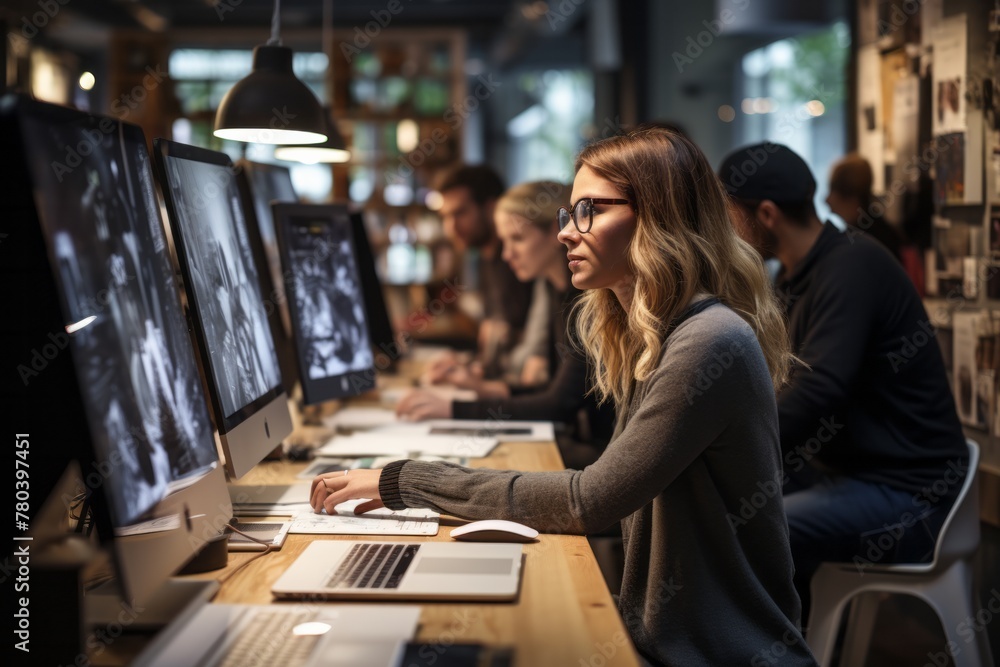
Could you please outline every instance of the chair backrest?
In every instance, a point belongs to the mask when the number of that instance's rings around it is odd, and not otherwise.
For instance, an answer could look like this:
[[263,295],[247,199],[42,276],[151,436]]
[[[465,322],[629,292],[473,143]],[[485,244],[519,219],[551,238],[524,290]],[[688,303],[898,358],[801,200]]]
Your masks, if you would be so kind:
[[979,500],[977,475],[980,452],[978,444],[970,439],[966,439],[969,451],[968,467],[963,484],[943,525],[937,540],[934,557],[934,568],[946,566],[958,559],[971,555],[978,549],[980,538]]

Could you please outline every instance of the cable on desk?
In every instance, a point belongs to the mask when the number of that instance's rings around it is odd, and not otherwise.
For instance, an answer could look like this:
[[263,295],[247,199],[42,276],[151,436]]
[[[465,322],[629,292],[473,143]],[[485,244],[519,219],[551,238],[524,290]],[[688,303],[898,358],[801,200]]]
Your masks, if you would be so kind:
[[244,532],[235,527],[233,524],[229,524],[225,529],[239,534],[254,542],[265,545],[265,549],[243,562],[234,569],[222,577],[217,580],[220,585],[226,582],[247,565],[259,558],[275,550],[270,542],[266,542]]

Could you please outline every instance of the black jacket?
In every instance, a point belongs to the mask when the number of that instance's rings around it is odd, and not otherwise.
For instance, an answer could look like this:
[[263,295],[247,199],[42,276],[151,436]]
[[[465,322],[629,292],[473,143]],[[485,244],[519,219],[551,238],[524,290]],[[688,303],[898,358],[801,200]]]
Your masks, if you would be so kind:
[[[534,388],[526,392],[513,386],[510,399],[483,399],[469,402],[453,401],[453,416],[457,419],[498,419],[552,421],[566,425],[569,429],[567,435],[558,438],[563,458],[570,467],[582,467],[596,459],[609,441],[615,427],[615,414],[610,402],[598,407],[596,400],[588,391],[591,386],[586,358],[569,343],[568,317],[580,291],[571,285],[566,291],[558,292],[549,283],[550,305],[550,367],[554,368],[552,380],[541,389]],[[581,410],[585,415],[582,429],[579,422]]]
[[[842,233],[828,222],[808,255],[786,276],[779,276],[778,291],[786,306],[792,349],[812,370],[796,367],[790,384],[778,396],[781,441],[786,471],[800,469],[807,463],[918,494],[940,481],[955,478],[946,474],[951,464],[965,470],[967,450],[934,329],[912,282],[887,250],[863,235]],[[958,488],[948,488],[949,496]]]

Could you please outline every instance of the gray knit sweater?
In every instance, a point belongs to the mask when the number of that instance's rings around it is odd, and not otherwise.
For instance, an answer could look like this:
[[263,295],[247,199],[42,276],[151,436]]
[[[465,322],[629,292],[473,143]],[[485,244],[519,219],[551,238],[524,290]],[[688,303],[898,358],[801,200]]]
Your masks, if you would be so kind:
[[598,461],[581,471],[529,472],[471,469],[451,464],[409,461],[387,466],[379,483],[383,501],[391,508],[425,507],[469,519],[501,518],[523,523],[546,532],[590,534],[621,520],[625,547],[624,577],[619,608],[636,647],[650,663],[668,665],[815,665],[798,629],[800,604],[792,585],[792,567],[782,497],[776,403],[767,365],[752,329],[729,308],[717,304],[683,322],[668,336],[658,369],[645,381],[637,384],[627,410],[621,410],[614,438]]

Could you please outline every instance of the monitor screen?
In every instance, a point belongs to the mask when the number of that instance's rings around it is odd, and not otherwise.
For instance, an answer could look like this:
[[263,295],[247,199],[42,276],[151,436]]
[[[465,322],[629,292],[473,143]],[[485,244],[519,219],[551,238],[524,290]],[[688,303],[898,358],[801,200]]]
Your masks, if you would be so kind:
[[256,216],[257,227],[262,243],[268,267],[270,283],[274,291],[274,300],[286,335],[291,336],[291,327],[284,292],[284,284],[272,213],[270,205],[272,201],[291,203],[297,203],[298,199],[291,180],[291,172],[287,167],[246,161],[241,164],[247,176]]
[[274,304],[267,310],[284,385],[290,393],[298,379],[298,375],[282,272],[272,213],[270,205],[272,201],[295,203],[298,199],[292,185],[290,170],[286,167],[242,160],[236,164],[243,186],[248,191],[253,202],[255,215],[247,218],[249,233],[257,239],[264,255],[259,263],[267,269],[259,271],[266,304]]
[[382,286],[375,267],[375,259],[361,213],[352,213],[350,216],[366,311],[369,318],[369,331],[371,344],[378,356],[376,364],[377,368],[384,369],[394,364],[398,359],[402,351],[397,343],[386,304]]
[[[118,575],[114,593],[142,607],[230,519],[232,512],[216,450],[210,418],[159,215],[145,139],[140,128],[114,120],[12,96],[0,100],[0,178],[7,188],[0,204],[5,259],[0,265],[1,283],[18,286],[6,303],[19,315],[3,323],[5,343],[17,341],[15,352],[38,347],[45,355],[33,376],[26,376],[5,404],[32,435],[30,493],[33,507],[56,491],[42,481],[64,471],[67,461],[79,461],[81,488],[91,494],[91,507],[101,539],[112,543]],[[157,532],[125,537],[116,529],[147,519],[157,519]]]
[[[245,219],[254,214],[238,184],[233,166],[227,155],[158,139],[155,143],[169,217],[203,359],[220,436],[225,449],[227,468],[233,476],[241,476],[266,455],[291,431],[291,422],[274,344],[265,309],[252,239]],[[247,429],[236,432],[245,423]]]
[[286,269],[286,287],[304,399],[309,404],[358,394],[375,386],[374,360],[370,344],[368,324],[350,220],[345,207],[332,205],[325,206],[273,204],[275,219],[283,265]]
[[[101,458],[122,463],[112,467],[106,479],[113,489],[111,509],[116,526],[136,521],[167,493],[170,483],[213,464],[217,458],[211,426],[174,279],[160,218],[145,140],[139,127],[116,123],[112,132],[91,134],[92,119],[83,115],[75,122],[59,123],[29,115],[23,121],[27,157],[36,189],[36,201],[62,291],[67,328],[93,436]],[[54,170],[53,165],[64,163],[68,147],[90,146],[77,167]]]

